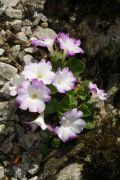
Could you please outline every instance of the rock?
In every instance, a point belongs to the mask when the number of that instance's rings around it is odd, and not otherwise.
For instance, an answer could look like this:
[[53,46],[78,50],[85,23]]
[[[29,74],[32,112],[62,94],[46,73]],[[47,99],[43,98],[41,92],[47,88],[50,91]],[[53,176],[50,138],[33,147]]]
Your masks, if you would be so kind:
[[18,34],[17,32],[17,37],[22,41],[27,42],[28,40],[28,39],[24,33],[25,32],[19,32]]
[[0,56],[2,56],[4,52],[4,51],[5,50],[0,48]]
[[55,31],[49,28],[46,28],[46,29],[39,26],[37,26],[37,27],[34,31],[31,37],[37,37],[39,39],[46,37],[48,37],[52,39],[55,39],[57,35]]
[[[0,151],[4,152],[4,154],[7,154],[11,152],[13,145],[11,141],[11,139],[7,138],[2,142],[2,143],[0,147]],[[8,149],[8,147],[9,147],[9,148]]]
[[48,23],[47,22],[43,22],[42,24],[41,22],[41,27],[44,28],[48,28]]
[[5,124],[0,124],[0,135],[3,134],[4,134],[5,126]]
[[26,64],[30,63],[32,61],[33,57],[30,55],[25,55],[23,58],[23,60],[25,63]]
[[16,32],[20,32],[21,31],[22,21],[20,20],[13,20],[15,21],[11,22],[11,26],[14,30]]
[[15,113],[15,106],[13,101],[3,101],[5,102],[0,102],[0,121],[4,121],[5,119],[5,121],[10,120],[10,121],[14,119],[16,118],[14,117],[16,117],[14,113]]
[[20,49],[20,45],[14,45],[16,46],[12,46],[11,51],[13,57],[15,58],[19,56]]
[[1,4],[7,7],[14,7],[21,1],[19,0],[10,0],[4,1],[6,0],[0,0]]
[[2,166],[0,166],[0,179],[2,180],[4,177],[5,176],[4,171],[4,167]]
[[57,176],[56,180],[69,180],[67,179],[72,180],[82,180],[81,169],[82,171],[82,165],[75,163],[73,164],[71,164],[61,170],[60,171],[58,175]]
[[17,68],[16,68],[11,65],[1,62],[0,63],[0,77],[2,77],[7,80],[11,80],[11,79],[17,72]]
[[47,0],[21,0],[22,4],[27,4],[29,7],[33,7],[34,9],[38,8],[40,12],[41,11],[44,9],[44,5],[46,1]]
[[7,8],[5,11],[5,14],[10,18],[22,19],[23,15],[21,10],[20,9],[16,10],[10,7],[11,8]]
[[8,99],[12,96],[10,96],[9,87],[9,85],[10,87],[9,82],[5,82],[3,86],[2,87],[1,89],[0,87],[0,98]]
[[28,173],[32,175],[36,174],[39,170],[40,166],[39,168],[39,164],[35,164],[35,163],[31,165],[28,171]]
[[4,44],[3,37],[1,34],[1,31],[0,34],[0,45],[3,45]]
[[37,138],[39,137],[33,134],[29,133],[30,134],[23,134],[22,138],[21,136],[19,140],[20,142],[24,147],[25,148],[29,149],[32,148],[33,148],[33,143],[34,145],[36,141],[37,143],[38,139]]
[[34,51],[35,50],[31,47],[23,49],[26,51],[24,52],[31,53],[31,55]]
[[45,22],[49,20],[45,17],[47,16],[45,16],[41,13],[34,15],[35,19],[33,23],[33,27],[34,26],[38,25],[40,21],[41,21]]
[[21,31],[27,36],[30,37],[32,35],[32,31],[30,26],[26,26],[22,27]]
[[25,19],[23,22],[23,26],[32,26],[32,22],[28,19]]
[[36,176],[29,179],[30,180],[39,180],[38,177],[39,176]]

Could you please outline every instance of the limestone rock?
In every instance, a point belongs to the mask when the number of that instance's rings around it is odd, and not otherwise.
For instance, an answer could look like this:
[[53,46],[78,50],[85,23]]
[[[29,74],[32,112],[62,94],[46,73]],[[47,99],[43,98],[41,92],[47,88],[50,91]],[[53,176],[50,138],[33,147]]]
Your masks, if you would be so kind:
[[10,18],[22,19],[23,15],[21,10],[19,9],[16,10],[11,7],[9,9],[8,7],[5,11],[5,14]]
[[46,29],[39,26],[37,26],[37,27],[33,33],[32,37],[37,37],[39,39],[46,37],[48,37],[52,39],[55,39],[57,35],[55,31],[49,28],[46,28]]
[[11,65],[1,62],[0,63],[0,77],[2,77],[7,80],[10,80],[17,72],[17,68],[16,68]]

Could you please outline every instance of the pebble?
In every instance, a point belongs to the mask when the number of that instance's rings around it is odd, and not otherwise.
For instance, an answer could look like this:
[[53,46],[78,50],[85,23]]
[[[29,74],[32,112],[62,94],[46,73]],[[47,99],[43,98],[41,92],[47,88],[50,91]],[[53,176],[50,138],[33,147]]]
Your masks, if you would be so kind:
[[14,45],[16,46],[12,46],[11,50],[12,56],[16,58],[17,57],[19,56],[20,49],[20,45]]
[[35,164],[35,163],[31,165],[28,171],[28,173],[32,175],[36,174],[39,170],[40,168],[39,164]]
[[30,26],[26,26],[22,27],[21,31],[27,36],[30,37],[32,35],[32,31]]
[[15,32],[20,32],[21,30],[22,25],[22,21],[20,20],[15,20],[11,22],[11,27],[13,28]]
[[5,176],[4,171],[4,167],[0,166],[0,179],[2,180],[4,177]]
[[15,105],[13,101],[3,101],[5,102],[0,102],[0,121],[4,121],[11,120],[15,119],[15,108],[16,110]]
[[28,40],[28,39],[24,33],[25,32],[19,32],[18,34],[17,32],[17,37],[22,41],[27,42]]
[[11,79],[17,72],[17,68],[16,68],[11,65],[1,62],[0,63],[0,76],[7,80],[11,80]]
[[24,52],[31,53],[31,55],[34,51],[35,50],[31,47],[23,49],[26,51]]
[[41,25],[42,28],[48,28],[48,23],[46,22],[42,22]]
[[0,56],[2,56],[4,52],[4,49],[0,48]]
[[20,9],[16,10],[11,7],[9,9],[8,7],[5,11],[5,13],[9,18],[22,19],[23,15],[21,10]]
[[0,0],[1,4],[7,7],[14,7],[21,1],[19,0],[6,0],[8,1],[4,0]]
[[30,55],[26,55],[23,57],[23,61],[25,62],[25,64],[31,63],[31,60],[34,58]]
[[56,180],[69,180],[67,179],[76,180],[82,180],[82,176],[81,173],[82,169],[82,165],[75,163],[73,164],[71,164],[61,170],[60,171],[58,175],[57,176]]
[[55,39],[57,35],[55,31],[49,28],[46,28],[46,29],[39,26],[37,26],[37,27],[34,31],[32,37],[37,37],[39,39],[46,37],[48,37],[52,39]]
[[0,135],[3,134],[4,134],[5,126],[5,124],[0,124]]

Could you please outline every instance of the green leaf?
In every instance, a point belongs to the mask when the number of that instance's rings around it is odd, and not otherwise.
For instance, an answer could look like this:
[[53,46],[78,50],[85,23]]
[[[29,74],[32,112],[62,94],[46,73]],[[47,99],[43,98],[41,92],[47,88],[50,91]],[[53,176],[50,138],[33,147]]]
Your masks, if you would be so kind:
[[61,101],[59,105],[58,111],[59,110],[58,112],[60,113],[60,114],[70,110],[76,107],[77,107],[77,101],[75,97],[76,96],[68,95],[64,97]]
[[49,145],[47,144],[41,144],[41,150],[42,154],[47,155],[48,155],[48,154],[50,151]]
[[58,104],[58,103],[57,99],[53,98],[52,99],[47,105],[45,111],[46,114],[51,114],[57,112]]
[[81,104],[83,105],[80,105],[79,109],[83,112],[83,117],[88,117],[92,115],[92,110],[90,106],[85,104]]
[[56,50],[56,52],[55,50],[51,57],[52,58],[52,62],[53,61],[63,60],[63,53],[60,52]]
[[96,124],[95,125],[95,121],[89,122],[91,121],[88,121],[85,127],[85,129],[94,129]]
[[51,143],[52,147],[57,148],[59,148],[61,143],[60,139],[56,138],[54,138]]
[[62,114],[67,111],[70,110],[71,106],[70,108],[70,101],[68,96],[65,96],[61,101],[59,105],[58,111],[61,115]]
[[71,108],[75,108],[77,105],[77,101],[75,97],[76,96],[69,95],[70,106]]
[[48,87],[51,91],[51,94],[53,94],[57,93],[57,89],[52,85],[50,85],[52,84],[48,85]]
[[54,51],[54,53],[51,58],[52,58],[52,66],[55,71],[59,69],[58,68],[62,67],[63,58],[63,54],[62,53],[58,51]]
[[86,84],[82,83],[81,83],[79,88],[78,86],[78,88],[75,93],[76,93],[77,97],[78,97],[84,101],[87,99],[88,95],[88,86],[87,88]]
[[71,69],[74,74],[78,75],[82,73],[84,71],[85,67],[85,63],[82,61],[76,58],[69,58],[68,61],[69,62],[65,65],[67,66]]

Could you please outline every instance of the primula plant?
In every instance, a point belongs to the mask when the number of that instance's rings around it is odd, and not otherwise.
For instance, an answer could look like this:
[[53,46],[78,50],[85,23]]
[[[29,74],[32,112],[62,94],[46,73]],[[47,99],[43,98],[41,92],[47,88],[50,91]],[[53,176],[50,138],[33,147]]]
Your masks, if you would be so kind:
[[43,130],[47,130],[54,136],[58,136],[58,138],[64,142],[71,140],[76,139],[83,130],[84,128],[91,129],[95,127],[95,122],[93,118],[94,110],[93,106],[90,102],[91,97],[95,97],[96,100],[106,100],[106,93],[102,90],[97,87],[97,85],[87,80],[82,80],[81,75],[85,68],[85,63],[79,59],[72,57],[79,53],[83,54],[84,50],[80,46],[82,41],[69,37],[69,35],[64,33],[59,33],[55,39],[51,39],[47,37],[40,39],[32,39],[31,43],[34,48],[41,46],[48,49],[49,55],[49,59],[42,59],[38,62],[31,62],[25,66],[22,72],[14,77],[11,81],[10,92],[11,96],[16,96],[16,102],[20,109],[29,111],[33,113],[39,113],[37,118],[31,122],[26,123],[31,126],[33,133],[38,126]]

